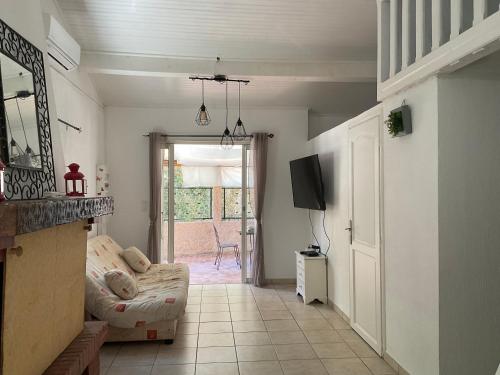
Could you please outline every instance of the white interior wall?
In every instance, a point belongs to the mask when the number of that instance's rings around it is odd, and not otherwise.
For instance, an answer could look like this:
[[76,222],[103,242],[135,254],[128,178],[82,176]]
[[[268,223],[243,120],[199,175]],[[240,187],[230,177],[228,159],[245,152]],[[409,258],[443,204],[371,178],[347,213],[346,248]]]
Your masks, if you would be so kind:
[[[325,192],[326,209],[325,224],[326,231],[331,240],[328,265],[328,289],[329,299],[335,303],[344,313],[350,316],[349,271],[349,233],[345,230],[349,222],[349,210],[348,205],[349,201],[348,166],[348,123],[344,123],[323,133],[309,141],[309,146],[312,154],[319,154]],[[329,244],[322,227],[323,213],[315,211],[312,214],[315,233],[322,249],[325,252]]]
[[[106,158],[110,172],[110,192],[115,198],[115,213],[109,224],[109,233],[123,246],[137,246],[145,251],[147,242],[149,200],[148,139],[142,135],[151,131],[157,131],[173,134],[222,134],[225,110],[209,109],[212,119],[209,129],[202,129],[195,126],[194,119],[197,109],[141,108],[105,107],[106,135]],[[304,211],[293,207],[289,166],[289,161],[304,156],[306,152],[307,130],[307,110],[263,110],[246,110],[241,114],[247,131],[265,131],[274,133],[275,137],[269,141],[267,181],[264,212],[263,216],[266,277],[272,279],[288,279],[295,278],[295,263],[294,250],[302,249],[308,241],[307,215]],[[236,110],[230,109],[230,126],[232,130],[236,118]]]
[[403,100],[411,107],[412,113],[413,133],[409,136],[392,138],[384,128],[383,135],[383,201],[384,223],[383,241],[385,248],[385,293],[386,315],[386,352],[411,374],[422,374],[431,375],[439,373],[439,354],[438,225],[438,134],[437,126],[438,118],[437,78],[434,77],[384,101],[384,119],[391,110],[400,106]]
[[500,137],[500,108],[498,100],[500,89],[500,71],[497,64],[497,78],[488,75],[478,78],[469,75],[468,68],[439,79],[439,256],[440,282],[440,373],[461,375],[470,374],[494,374],[500,363],[500,300],[499,296],[500,276],[500,252],[498,248],[500,241],[500,206],[497,201],[500,188],[500,151],[498,144]]

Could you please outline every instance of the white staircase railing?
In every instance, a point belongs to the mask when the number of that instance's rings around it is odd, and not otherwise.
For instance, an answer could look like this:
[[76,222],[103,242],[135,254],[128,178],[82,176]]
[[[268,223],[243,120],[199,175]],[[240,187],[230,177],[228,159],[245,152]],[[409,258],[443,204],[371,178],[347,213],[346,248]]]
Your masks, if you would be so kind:
[[[500,36],[500,0],[377,0],[378,10],[378,72],[379,100],[411,84],[416,80],[440,71],[447,65],[459,62],[463,57],[460,51],[456,51],[458,45],[467,54],[483,48],[487,45],[497,43]],[[479,38],[473,35],[475,32],[484,34]],[[452,47],[443,48],[449,44],[456,44]],[[448,55],[443,59],[443,53]],[[447,56],[452,61],[447,61]]]

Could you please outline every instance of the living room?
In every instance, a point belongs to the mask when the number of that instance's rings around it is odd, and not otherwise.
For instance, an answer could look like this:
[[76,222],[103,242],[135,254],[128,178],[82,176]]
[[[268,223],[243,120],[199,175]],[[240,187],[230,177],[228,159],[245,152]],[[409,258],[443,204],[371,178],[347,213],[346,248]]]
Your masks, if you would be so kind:
[[0,7],[0,66],[3,103],[0,119],[0,238],[2,283],[1,364],[3,374],[328,374],[332,375],[437,374],[499,374],[499,292],[498,211],[500,115],[497,98],[500,86],[500,1],[341,0],[300,2],[193,1],[2,0]]

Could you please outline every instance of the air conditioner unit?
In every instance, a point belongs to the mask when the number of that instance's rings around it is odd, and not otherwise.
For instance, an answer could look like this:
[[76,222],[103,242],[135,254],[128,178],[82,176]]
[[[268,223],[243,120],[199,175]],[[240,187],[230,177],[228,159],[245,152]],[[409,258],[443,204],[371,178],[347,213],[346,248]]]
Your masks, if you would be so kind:
[[81,49],[79,45],[63,27],[53,16],[46,14],[45,17],[46,30],[48,31],[47,40],[48,46],[47,51],[50,58],[50,63],[63,68],[68,71],[76,69],[80,62]]

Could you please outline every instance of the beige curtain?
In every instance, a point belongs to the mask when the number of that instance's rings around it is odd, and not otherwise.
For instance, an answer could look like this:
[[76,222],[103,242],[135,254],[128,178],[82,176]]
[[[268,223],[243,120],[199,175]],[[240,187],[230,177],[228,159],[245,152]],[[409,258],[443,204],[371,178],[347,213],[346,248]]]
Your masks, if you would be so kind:
[[262,286],[265,282],[264,259],[263,233],[262,226],[262,214],[264,202],[267,167],[267,157],[268,137],[268,133],[254,133],[251,146],[253,162],[253,166],[254,188],[253,192],[254,214],[256,223],[255,242],[255,255],[253,259],[252,269],[254,286]]
[[153,264],[161,263],[161,190],[162,178],[161,141],[161,133],[149,133],[149,160],[150,182],[150,209],[149,216],[150,220],[148,242],[148,257]]

